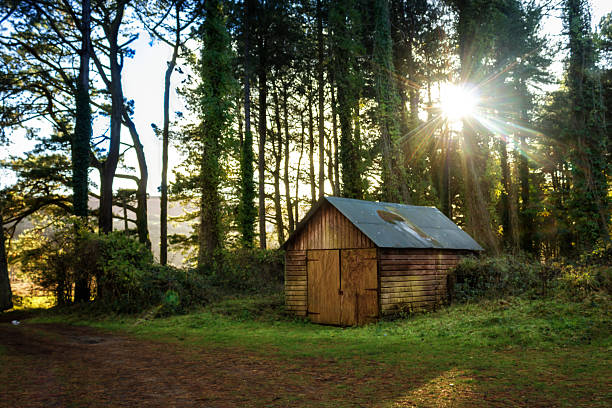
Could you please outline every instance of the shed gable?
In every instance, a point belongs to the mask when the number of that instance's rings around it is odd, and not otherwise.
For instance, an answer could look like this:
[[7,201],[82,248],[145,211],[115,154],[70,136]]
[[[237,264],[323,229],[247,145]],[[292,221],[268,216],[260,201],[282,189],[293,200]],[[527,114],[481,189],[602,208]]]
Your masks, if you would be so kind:
[[376,248],[375,244],[363,233],[358,229],[341,213],[333,206],[325,200],[313,215],[305,219],[305,225],[301,226],[295,235],[292,236],[286,246],[287,250],[330,249],[344,249],[349,248],[353,249],[370,248]]

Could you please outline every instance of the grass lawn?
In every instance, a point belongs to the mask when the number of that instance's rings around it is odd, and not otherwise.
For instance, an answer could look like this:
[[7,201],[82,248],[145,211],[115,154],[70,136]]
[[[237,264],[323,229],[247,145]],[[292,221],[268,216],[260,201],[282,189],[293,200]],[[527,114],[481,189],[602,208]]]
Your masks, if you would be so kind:
[[[377,406],[383,407],[474,406],[574,406],[612,407],[612,319],[608,302],[594,300],[584,303],[570,303],[553,300],[532,300],[514,299],[453,306],[431,313],[384,321],[358,328],[344,328],[316,325],[284,314],[280,296],[229,299],[188,315],[152,319],[115,316],[92,319],[74,312],[65,314],[49,311],[28,320],[33,323],[65,323],[88,326],[128,335],[139,340],[170,345],[187,354],[203,351],[246,356],[254,361],[265,362],[271,369],[260,372],[278,385],[279,395],[272,401],[253,399],[244,406]],[[0,346],[0,357],[11,352]]]

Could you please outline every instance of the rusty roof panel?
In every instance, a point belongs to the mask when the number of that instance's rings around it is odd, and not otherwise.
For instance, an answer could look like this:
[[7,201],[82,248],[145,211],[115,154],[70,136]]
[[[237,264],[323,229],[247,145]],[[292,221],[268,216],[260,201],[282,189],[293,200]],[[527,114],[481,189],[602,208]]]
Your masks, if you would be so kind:
[[478,243],[436,208],[391,203],[375,202],[337,197],[325,197],[324,199],[336,208],[379,247],[384,248],[432,248],[482,251],[483,249]]

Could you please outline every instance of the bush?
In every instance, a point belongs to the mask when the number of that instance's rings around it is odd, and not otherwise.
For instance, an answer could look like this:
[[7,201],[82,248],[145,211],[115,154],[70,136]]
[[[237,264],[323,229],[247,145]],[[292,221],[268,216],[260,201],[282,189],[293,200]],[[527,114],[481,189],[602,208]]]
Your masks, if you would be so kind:
[[95,302],[99,307],[121,313],[133,313],[156,307],[155,314],[172,314],[185,313],[195,306],[206,304],[219,298],[219,291],[210,280],[193,270],[186,270],[155,264],[150,250],[144,245],[120,232],[115,232],[105,235],[90,235],[88,239],[91,245],[99,248],[97,258],[99,275],[97,275],[98,288]]
[[600,246],[592,252],[584,254],[574,261],[563,259],[543,263],[523,255],[504,255],[496,257],[466,258],[459,263],[454,270],[454,298],[460,302],[489,298],[497,298],[509,296],[546,296],[551,295],[564,297],[569,300],[581,301],[594,294],[601,294],[609,298],[612,294],[612,244]]
[[[22,272],[30,276],[31,280],[42,287],[53,292],[59,305],[69,304],[72,300],[72,287],[77,278],[86,272],[90,277],[97,267],[97,255],[89,253],[96,250],[92,246],[83,245],[82,234],[86,234],[86,227],[79,219],[70,219],[66,221],[50,223],[53,229],[53,233],[45,233],[43,228],[34,228],[22,234],[14,246],[14,250],[11,254],[12,258],[20,263]],[[41,219],[40,224],[47,224],[49,220]]]
[[126,235],[122,232],[113,232],[108,234],[100,235],[90,233],[82,237],[83,245],[95,249],[91,255],[97,260],[96,280],[97,288],[96,301],[116,305],[115,307],[121,310],[125,308],[129,309],[140,304],[144,296],[142,284],[144,277],[153,268],[153,258],[149,249],[144,245]]
[[554,266],[560,270],[558,282],[558,288],[561,294],[570,299],[582,300],[594,293],[599,292],[607,296],[612,296],[612,243],[600,244],[594,251],[584,254],[575,262],[555,262]]
[[486,298],[495,298],[528,294],[538,294],[545,293],[550,286],[554,273],[543,265],[523,255],[518,256],[508,255],[495,257],[477,258],[471,257],[463,259],[454,270],[455,283],[454,288],[454,297],[457,301],[462,302]]
[[213,285],[207,278],[197,273],[193,270],[188,270],[180,269],[169,266],[154,265],[147,274],[144,275],[141,283],[144,295],[143,302],[144,306],[161,306],[159,314],[176,314],[185,313],[197,306],[204,305],[221,298],[220,290]]
[[156,314],[169,314],[184,313],[196,306],[207,304],[229,294],[281,293],[283,282],[283,253],[279,251],[249,250],[222,251],[208,267],[188,270],[155,264],[150,250],[133,238],[119,231],[103,235],[95,234],[77,219],[54,224],[52,233],[45,235],[40,229],[33,231],[20,242],[21,250],[20,255],[24,271],[43,287],[54,291],[59,306],[71,303],[74,284],[78,279],[85,278],[89,281],[94,301],[92,307],[100,311],[109,311],[121,313],[134,313],[153,308]]
[[271,293],[281,291],[283,286],[284,272],[283,268],[284,262],[284,252],[276,250],[241,249],[230,251],[222,251],[218,253],[215,260],[208,265],[198,269],[199,273],[206,277],[212,285],[229,292],[248,294],[257,293]]

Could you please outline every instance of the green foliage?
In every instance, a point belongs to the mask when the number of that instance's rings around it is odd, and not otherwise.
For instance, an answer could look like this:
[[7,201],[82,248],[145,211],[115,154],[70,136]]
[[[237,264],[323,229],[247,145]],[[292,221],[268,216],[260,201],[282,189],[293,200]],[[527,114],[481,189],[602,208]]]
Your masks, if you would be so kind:
[[342,170],[342,195],[351,198],[361,198],[363,194],[363,182],[361,177],[362,167],[362,159],[358,109],[360,105],[360,95],[364,80],[357,63],[357,55],[363,54],[363,45],[361,39],[361,31],[363,27],[362,16],[359,9],[360,3],[345,0],[331,2],[329,21],[331,33],[330,39],[334,57],[332,63],[333,75],[337,92],[338,112],[340,128],[339,163]]
[[508,296],[515,296],[530,293],[540,293],[546,289],[550,282],[546,269],[538,262],[523,255],[516,256],[512,255],[504,255],[497,257],[489,257],[479,258],[469,257],[461,261],[454,270],[455,286],[455,299],[460,302],[484,298],[500,298]]
[[184,313],[200,305],[204,305],[219,299],[223,296],[250,293],[280,293],[283,283],[283,253],[279,251],[251,250],[224,251],[219,253],[211,264],[198,270],[183,269],[155,264],[150,250],[143,244],[121,231],[100,235],[91,232],[77,219],[64,223],[54,223],[52,232],[44,232],[40,227],[23,234],[15,247],[19,249],[12,255],[21,261],[23,272],[28,274],[35,282],[55,293],[58,305],[66,305],[72,302],[74,284],[79,279],[85,279],[93,290],[94,310],[122,313],[136,313],[155,308],[155,314],[169,314]]
[[96,301],[116,305],[116,308],[121,310],[128,309],[143,296],[142,281],[146,273],[152,269],[153,259],[151,252],[145,245],[120,232],[114,232],[107,234],[98,235],[91,233],[83,237],[83,245],[91,250],[83,251],[97,261],[96,275],[97,291]]
[[224,213],[220,191],[226,174],[223,162],[228,159],[228,154],[233,143],[231,125],[234,112],[234,98],[236,91],[236,83],[233,73],[233,55],[222,2],[218,1],[206,1],[204,5],[205,18],[200,25],[198,33],[203,44],[199,58],[191,55],[191,64],[199,76],[195,87],[186,90],[187,99],[192,110],[198,114],[199,124],[186,126],[181,139],[186,158],[181,166],[183,171],[177,174],[177,181],[172,187],[173,194],[196,197],[200,200],[197,215],[199,219],[198,242],[198,264],[204,264],[223,243],[223,232],[222,217]]
[[569,57],[567,83],[571,108],[570,125],[567,131],[570,148],[572,179],[571,199],[569,211],[573,221],[571,225],[577,250],[581,251],[593,249],[598,239],[609,239],[610,211],[610,199],[608,195],[608,176],[610,172],[608,138],[606,134],[604,115],[605,108],[602,103],[601,74],[596,67],[596,49],[591,31],[589,7],[585,0],[566,0],[564,4],[564,21],[569,37]]
[[587,299],[593,295],[599,293],[603,295],[612,297],[612,243],[608,243],[604,244],[600,244],[592,251],[582,255],[577,261],[564,263],[558,262],[554,264],[560,271],[558,282],[560,291],[567,299],[580,300]]
[[284,261],[283,252],[275,250],[249,249],[239,249],[241,250],[219,252],[215,262],[199,269],[199,272],[209,280],[211,284],[220,288],[229,293],[263,293],[278,292],[282,288],[284,275],[283,267]]
[[[90,258],[80,251],[80,242],[78,238],[79,233],[74,233],[82,227],[79,220],[72,219],[66,222],[59,222],[51,223],[55,231],[46,234],[43,228],[36,227],[22,234],[14,246],[15,250],[9,255],[20,263],[22,272],[28,274],[33,281],[42,287],[54,292],[57,304],[64,305],[72,302],[72,287],[77,278],[77,265],[90,273],[95,270],[95,257],[93,265]],[[40,222],[50,222],[45,217]]]
[[238,208],[237,222],[240,235],[240,240],[244,248],[252,248],[255,234],[254,227],[257,214],[257,209],[254,203],[256,194],[255,190],[253,161],[254,163],[253,140],[253,135],[251,131],[246,131],[244,135],[244,140],[241,147],[240,168],[240,200]]
[[72,176],[73,202],[74,214],[78,216],[87,216],[88,210],[88,170],[90,162],[90,141],[92,132],[90,102],[88,89],[84,89],[83,85],[80,80],[77,85],[76,98],[76,105],[77,109],[75,130],[72,140]]
[[209,280],[193,270],[180,269],[169,266],[154,265],[143,276],[141,281],[142,295],[137,311],[141,311],[154,306],[161,306],[157,314],[165,315],[186,313],[195,307],[207,304],[220,298],[221,294],[220,290],[212,285]]
[[503,255],[498,257],[468,258],[461,261],[454,271],[454,295],[457,301],[462,302],[481,299],[497,299],[512,296],[526,296],[530,297],[555,296],[571,301],[581,301],[602,296],[608,303],[612,298],[612,244],[599,245],[594,251],[584,254],[575,260],[561,259],[543,263],[524,255]]

